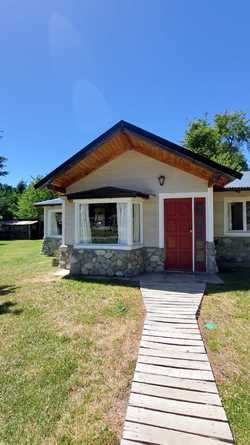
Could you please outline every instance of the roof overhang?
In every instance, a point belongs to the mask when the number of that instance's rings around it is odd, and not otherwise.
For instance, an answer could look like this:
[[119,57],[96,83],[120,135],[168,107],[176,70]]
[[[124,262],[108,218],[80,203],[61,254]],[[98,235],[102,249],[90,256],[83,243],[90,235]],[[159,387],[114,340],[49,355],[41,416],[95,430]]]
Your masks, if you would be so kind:
[[51,199],[34,203],[34,206],[39,207],[46,207],[55,206],[59,206],[63,204],[63,200],[60,198],[53,198],[55,199]]
[[124,121],[120,121],[110,129],[85,147],[50,173],[44,178],[36,184],[36,188],[46,187],[64,194],[67,187],[129,150],[134,150],[140,153],[194,175],[203,179],[207,180],[210,186],[215,185],[219,187],[223,187],[236,178],[241,178],[242,174],[219,164],[178,145],[135,126]]
[[71,200],[76,199],[96,199],[117,198],[130,198],[135,197],[133,198],[140,197],[138,198],[148,199],[150,195],[138,191],[120,188],[112,187],[105,187],[101,188],[95,189],[90,190],[72,193],[66,194],[67,198]]

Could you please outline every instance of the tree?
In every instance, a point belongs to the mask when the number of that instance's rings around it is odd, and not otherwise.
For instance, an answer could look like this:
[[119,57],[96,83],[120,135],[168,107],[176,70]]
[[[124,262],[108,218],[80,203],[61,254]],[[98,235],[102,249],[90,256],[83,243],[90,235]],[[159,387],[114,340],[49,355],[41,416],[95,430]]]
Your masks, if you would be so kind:
[[17,192],[21,194],[22,193],[25,191],[27,186],[24,180],[20,180],[16,186],[16,188]]
[[[1,156],[0,157],[0,176],[4,176],[8,174],[8,173],[5,169],[5,163],[7,159],[5,157]],[[1,140],[2,136],[0,133],[0,138]],[[0,132],[1,134],[1,129]]]
[[43,211],[43,209],[39,207],[35,207],[33,203],[45,200],[54,198],[58,195],[56,193],[46,188],[44,189],[35,189],[35,185],[38,181],[42,179],[39,175],[38,177],[34,178],[26,188],[24,192],[20,194],[17,205],[17,211],[15,212],[15,216],[20,219],[36,219],[40,217]]
[[7,159],[5,157],[1,156],[0,157],[0,176],[4,176],[8,174],[8,173],[5,169],[5,163]]
[[205,117],[194,120],[189,125],[185,133],[184,140],[184,145],[191,150],[197,153],[205,156],[221,164],[232,168],[239,171],[247,170],[248,166],[246,158],[243,152],[244,148],[249,148],[250,144],[250,122],[245,113],[241,112],[226,112],[222,114],[215,114],[213,121],[210,123],[206,114]]
[[11,186],[12,185],[4,184],[0,184],[0,218],[3,219],[12,219],[14,216],[17,210],[17,204],[19,196],[19,194],[16,188]]

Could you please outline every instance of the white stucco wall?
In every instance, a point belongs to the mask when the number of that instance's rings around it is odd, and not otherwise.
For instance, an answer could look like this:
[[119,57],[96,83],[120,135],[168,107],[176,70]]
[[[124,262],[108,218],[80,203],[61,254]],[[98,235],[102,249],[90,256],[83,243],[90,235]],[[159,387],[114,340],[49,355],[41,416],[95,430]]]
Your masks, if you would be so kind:
[[[158,193],[165,193],[204,192],[208,192],[208,185],[206,181],[199,178],[134,151],[128,151],[109,163],[68,187],[66,193],[76,192],[108,186],[112,186],[131,189],[141,191],[151,195],[149,200],[144,200],[143,209],[144,207],[144,246],[159,246],[159,222]],[[74,236],[74,217],[71,206],[71,210],[67,211],[66,218],[67,231],[66,232],[66,243],[72,243]],[[157,178],[163,174],[166,178],[164,186],[160,186]]]

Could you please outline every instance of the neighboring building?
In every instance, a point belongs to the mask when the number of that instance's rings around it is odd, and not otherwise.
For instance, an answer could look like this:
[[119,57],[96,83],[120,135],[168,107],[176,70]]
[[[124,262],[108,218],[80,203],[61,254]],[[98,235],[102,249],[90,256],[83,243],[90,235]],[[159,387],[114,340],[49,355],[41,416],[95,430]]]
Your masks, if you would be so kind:
[[35,220],[0,220],[0,239],[3,240],[29,239],[38,239],[39,237],[40,229],[39,225],[39,221]]
[[[250,187],[244,192],[240,187],[240,193],[227,188],[235,184],[235,180],[244,182],[248,178],[239,173],[128,123],[121,121],[105,133],[89,144],[41,180],[36,187],[47,187],[62,194],[61,202],[52,200],[41,203],[45,209],[44,251],[51,253],[56,245],[61,244],[59,250],[59,262],[61,266],[69,268],[73,274],[120,276],[131,276],[144,271],[180,270],[216,272],[215,248],[214,240],[217,245],[219,262],[232,261],[231,247],[237,237],[241,246],[248,245],[250,230]],[[233,261],[245,263],[250,260],[250,249],[244,247],[244,259],[236,244]],[[243,183],[236,182],[235,188]]]

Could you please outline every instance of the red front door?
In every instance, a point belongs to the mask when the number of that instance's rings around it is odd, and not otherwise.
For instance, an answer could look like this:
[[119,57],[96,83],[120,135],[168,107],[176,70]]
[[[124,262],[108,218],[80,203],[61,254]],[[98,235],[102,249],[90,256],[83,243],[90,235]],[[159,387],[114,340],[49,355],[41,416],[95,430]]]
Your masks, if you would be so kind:
[[173,198],[164,200],[164,221],[165,243],[165,268],[169,270],[185,270],[192,271],[192,198],[183,198],[171,199]]

